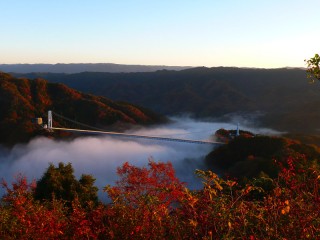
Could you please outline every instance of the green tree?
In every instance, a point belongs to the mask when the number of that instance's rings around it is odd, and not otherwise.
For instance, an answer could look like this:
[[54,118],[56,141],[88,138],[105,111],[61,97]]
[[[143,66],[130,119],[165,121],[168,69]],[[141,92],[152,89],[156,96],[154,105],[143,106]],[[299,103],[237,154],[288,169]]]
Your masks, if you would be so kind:
[[312,82],[317,81],[315,80],[320,80],[320,58],[319,54],[315,54],[315,56],[314,57],[309,59],[310,60],[305,60],[307,65],[307,76],[311,81]]
[[65,164],[60,162],[57,168],[52,164],[50,164],[47,170],[43,175],[37,182],[34,195],[35,199],[42,200],[52,200],[53,198],[60,199],[64,200],[70,203],[77,198],[82,205],[84,205],[90,201],[97,203],[98,199],[97,194],[98,188],[94,186],[95,179],[91,175],[87,175],[83,174],[79,181],[75,178],[73,169],[71,163]]

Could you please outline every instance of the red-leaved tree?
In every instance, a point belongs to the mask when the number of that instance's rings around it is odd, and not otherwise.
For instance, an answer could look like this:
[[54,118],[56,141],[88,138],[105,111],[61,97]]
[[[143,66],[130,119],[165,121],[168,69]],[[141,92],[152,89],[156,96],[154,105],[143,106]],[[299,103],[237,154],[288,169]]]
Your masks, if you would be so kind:
[[121,178],[114,187],[107,186],[105,189],[112,201],[112,206],[109,210],[110,218],[112,233],[114,237],[155,239],[161,237],[177,235],[172,233],[178,233],[177,225],[175,216],[173,213],[178,206],[184,194],[185,190],[184,184],[175,177],[175,173],[171,163],[157,163],[149,160],[149,168],[139,168],[126,163],[122,167],[118,168],[118,174]]

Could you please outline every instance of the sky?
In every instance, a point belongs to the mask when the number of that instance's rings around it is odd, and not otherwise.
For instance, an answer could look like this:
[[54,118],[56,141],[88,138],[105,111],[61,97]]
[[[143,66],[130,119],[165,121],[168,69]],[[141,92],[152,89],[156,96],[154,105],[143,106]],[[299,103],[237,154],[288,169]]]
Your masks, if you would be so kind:
[[0,0],[0,27],[1,31],[0,42],[0,64],[31,63],[105,63],[182,66],[205,66],[210,67],[225,66],[267,68],[290,67],[305,67],[304,60],[309,58],[320,52],[320,33],[319,29],[320,17],[319,11],[320,5],[320,0],[269,0],[265,1],[249,0],[119,0],[56,0],[52,1],[34,0]]

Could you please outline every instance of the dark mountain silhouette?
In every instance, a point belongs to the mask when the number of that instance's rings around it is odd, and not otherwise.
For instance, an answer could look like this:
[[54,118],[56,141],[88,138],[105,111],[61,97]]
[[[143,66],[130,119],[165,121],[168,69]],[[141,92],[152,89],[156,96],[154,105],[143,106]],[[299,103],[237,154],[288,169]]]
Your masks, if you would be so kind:
[[65,64],[59,63],[57,64],[0,64],[0,71],[7,72],[23,73],[36,72],[64,73],[78,73],[87,71],[94,72],[151,72],[164,69],[171,70],[180,70],[185,69],[190,67],[174,66],[148,65],[126,65],[122,64],[102,63],[79,63]]
[[[165,119],[150,111],[125,102],[115,102],[106,98],[82,93],[72,89],[63,84],[57,83],[49,83],[45,80],[41,79],[31,80],[24,78],[15,78],[8,74],[0,72],[0,143],[5,144],[12,144],[21,141],[26,141],[38,133],[40,127],[30,121],[34,118],[43,116],[47,122],[45,115],[48,110],[52,110],[64,116],[93,126],[107,128],[115,127],[116,123],[138,124],[150,124],[164,121]],[[55,122],[56,127],[63,123],[61,121]]]
[[262,116],[258,119],[262,126],[271,127],[279,130],[299,133],[317,133],[319,127],[320,111],[318,111],[320,104],[320,88],[307,82],[305,70],[301,69],[249,69],[218,67],[216,68],[195,68],[178,71],[170,71],[166,70],[146,73],[97,73],[89,72],[74,74],[31,74],[25,75],[31,78],[42,77],[53,82],[62,82],[69,86],[82,91],[109,97],[114,100],[125,100],[151,109],[162,114],[174,115],[186,113],[191,113],[194,117],[217,118],[225,117],[231,114],[245,114],[258,113]]

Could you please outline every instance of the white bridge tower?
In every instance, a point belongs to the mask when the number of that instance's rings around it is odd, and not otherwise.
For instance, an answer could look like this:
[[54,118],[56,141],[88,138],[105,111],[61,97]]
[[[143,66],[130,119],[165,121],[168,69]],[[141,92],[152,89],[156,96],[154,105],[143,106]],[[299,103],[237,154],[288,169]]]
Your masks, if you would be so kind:
[[240,136],[240,134],[239,123],[237,123],[237,125],[236,136]]
[[52,118],[52,112],[50,109],[48,112],[48,126],[47,126],[49,130],[52,130],[53,119]]

